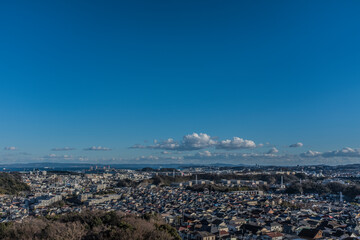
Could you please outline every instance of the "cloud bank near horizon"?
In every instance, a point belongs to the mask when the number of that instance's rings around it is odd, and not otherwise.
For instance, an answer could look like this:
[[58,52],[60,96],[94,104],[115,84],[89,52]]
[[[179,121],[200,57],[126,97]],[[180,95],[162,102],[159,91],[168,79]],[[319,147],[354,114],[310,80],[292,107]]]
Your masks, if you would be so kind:
[[227,139],[219,141],[209,135],[205,133],[194,133],[185,135],[181,141],[176,141],[172,138],[168,138],[168,139],[160,142],[154,141],[154,145],[144,145],[136,144],[129,148],[136,149],[158,149],[170,151],[191,151],[214,147],[218,149],[233,150],[255,148],[256,146],[255,142],[251,140],[247,140],[239,137],[234,137],[231,139]]
[[[256,144],[255,141],[244,139],[240,137],[233,137],[232,139],[218,140],[205,133],[193,133],[184,136],[181,141],[177,141],[172,138],[162,141],[156,141],[151,145],[143,145],[139,144],[129,147],[133,149],[148,149],[163,150],[160,154],[170,156],[173,160],[184,161],[200,161],[204,163],[216,161],[221,162],[236,162],[241,163],[241,161],[253,163],[269,164],[273,163],[294,164],[301,164],[306,163],[315,164],[334,163],[344,161],[352,162],[352,159],[360,158],[360,149],[355,149],[348,147],[338,150],[323,152],[309,150],[305,152],[293,154],[289,153],[281,154],[279,148],[269,144]],[[305,146],[302,142],[299,142],[287,145],[288,148],[301,148]],[[268,151],[261,153],[255,150],[259,148],[270,148]],[[238,150],[246,150],[246,153],[240,153],[235,151]],[[183,155],[175,157],[171,156],[174,153]],[[185,152],[192,152],[199,151],[194,154],[185,154]],[[159,160],[167,157],[162,156]],[[218,150],[216,153],[211,150]],[[151,155],[153,160],[155,155]],[[142,159],[147,159],[143,155]],[[283,147],[285,151],[286,152],[286,147]]]
[[17,149],[15,146],[8,146],[3,148],[5,149],[3,150],[13,151]]
[[[52,148],[50,153],[38,154],[21,154],[16,147],[5,147],[2,157],[3,162],[16,162],[21,161],[25,162],[48,161],[66,162],[111,163],[179,163],[187,164],[191,163],[202,164],[220,163],[239,164],[291,165],[318,164],[340,164],[355,163],[360,160],[360,148],[345,147],[337,150],[323,151],[317,151],[310,149],[299,153],[298,149],[303,148],[304,144],[301,142],[291,144],[275,145],[267,142],[256,144],[255,141],[235,136],[231,138],[220,139],[217,137],[213,137],[206,133],[193,133],[185,135],[179,140],[171,138],[161,141],[154,140],[153,144],[140,144],[134,145],[129,148],[140,151],[137,153],[132,153],[125,157],[119,156],[117,151],[111,151],[111,148],[100,146],[94,146],[83,148],[78,148],[77,154],[84,155],[78,151],[84,151],[86,156],[75,156],[67,154],[56,154],[62,151],[71,151],[76,149],[68,146],[59,148]],[[146,153],[146,150],[151,151],[153,150],[152,154]],[[94,152],[103,152],[102,156]]]
[[51,151],[68,151],[77,150],[75,148],[71,147],[63,147],[61,148],[52,148]]
[[297,143],[295,143],[288,146],[291,148],[296,148],[303,147],[303,143],[299,142]]
[[84,148],[84,150],[89,151],[110,151],[111,149],[106,147],[98,146],[91,146],[93,147]]

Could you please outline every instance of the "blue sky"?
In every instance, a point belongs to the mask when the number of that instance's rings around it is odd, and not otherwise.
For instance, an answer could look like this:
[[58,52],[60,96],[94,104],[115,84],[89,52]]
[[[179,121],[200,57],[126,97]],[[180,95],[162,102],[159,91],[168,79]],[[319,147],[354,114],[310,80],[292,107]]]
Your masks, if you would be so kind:
[[[109,1],[9,1],[0,3],[0,150],[0,162],[74,161],[114,163],[137,162],[215,162],[271,164],[346,163],[359,162],[360,158],[360,44],[360,2],[356,1]],[[233,137],[254,142],[255,146],[246,147],[239,145],[231,149],[222,148],[222,141],[233,141]],[[172,137],[177,144],[173,150],[163,146]],[[200,136],[191,143],[186,142],[188,135],[194,137],[193,132]],[[213,143],[200,142],[208,135]],[[299,142],[303,143],[301,147],[288,147]],[[66,147],[63,151],[51,151]]]

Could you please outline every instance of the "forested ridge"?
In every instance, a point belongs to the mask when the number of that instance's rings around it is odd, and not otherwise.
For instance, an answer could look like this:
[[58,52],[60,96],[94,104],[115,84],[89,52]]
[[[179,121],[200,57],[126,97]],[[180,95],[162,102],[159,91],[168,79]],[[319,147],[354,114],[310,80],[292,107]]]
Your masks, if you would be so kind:
[[0,175],[0,194],[16,194],[22,191],[28,191],[31,189],[30,188],[27,184],[22,181],[21,176],[19,173],[9,173],[1,172]]
[[60,215],[44,217],[36,217],[28,218],[21,222],[9,222],[0,224],[0,239],[16,239],[21,240],[40,239],[51,239],[55,240],[59,239],[76,240],[98,240],[102,239],[107,240],[117,239],[122,240],[130,240],[134,239],[139,240],[145,239],[150,240],[179,240],[181,239],[175,229],[169,225],[164,223],[158,216],[149,214],[138,217],[131,215],[125,215],[122,213],[113,211],[109,212],[99,211],[85,211],[80,213],[72,213]]

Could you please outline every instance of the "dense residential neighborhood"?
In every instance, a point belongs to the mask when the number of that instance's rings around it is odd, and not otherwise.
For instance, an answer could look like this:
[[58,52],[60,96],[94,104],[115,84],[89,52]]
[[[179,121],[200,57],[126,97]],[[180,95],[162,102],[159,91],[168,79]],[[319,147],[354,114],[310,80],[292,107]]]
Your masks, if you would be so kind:
[[[322,194],[316,193],[288,194],[294,183],[288,183],[283,179],[291,179],[300,174],[294,170],[281,171],[277,170],[244,170],[197,168],[162,170],[145,169],[141,170],[115,169],[105,167],[101,169],[89,169],[78,172],[70,172],[35,170],[21,173],[21,181],[28,185],[31,190],[13,195],[6,194],[1,196],[0,203],[1,223],[20,222],[30,217],[43,216],[53,216],[71,213],[80,213],[87,210],[117,211],[127,215],[142,217],[149,214],[159,216],[163,221],[176,229],[179,236],[184,240],[247,239],[358,239],[360,235],[360,208],[357,203],[358,197],[350,199],[340,191],[336,194]],[[344,186],[354,184],[346,179],[350,176],[349,172],[336,173],[317,169],[302,169],[300,173],[304,178],[308,177],[322,184],[340,184]],[[274,182],[250,179],[260,175],[269,179],[275,175]],[[167,185],[164,179],[174,181]],[[124,181],[130,186],[123,186]],[[163,182],[154,181],[161,178]],[[229,179],[233,175],[236,179]]]

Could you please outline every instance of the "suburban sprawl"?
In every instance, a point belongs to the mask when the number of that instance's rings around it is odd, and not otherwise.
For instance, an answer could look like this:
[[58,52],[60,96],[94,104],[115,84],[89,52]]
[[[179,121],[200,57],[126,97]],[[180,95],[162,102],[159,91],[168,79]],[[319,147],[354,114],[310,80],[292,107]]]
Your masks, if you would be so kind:
[[131,216],[135,219],[144,219],[155,218],[165,226],[157,229],[166,229],[169,233],[165,238],[189,240],[248,239],[360,239],[360,169],[358,165],[336,166],[270,167],[259,166],[245,167],[194,166],[177,168],[163,168],[121,169],[108,166],[95,166],[75,171],[62,171],[50,169],[36,169],[17,172],[5,171],[1,173],[0,205],[1,229],[36,218],[53,219],[70,214],[80,214],[91,211],[99,211],[103,214],[115,212],[125,216]]

